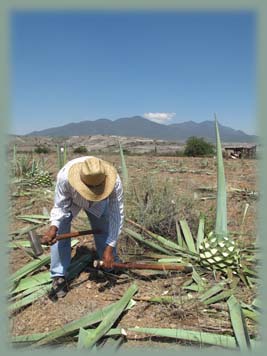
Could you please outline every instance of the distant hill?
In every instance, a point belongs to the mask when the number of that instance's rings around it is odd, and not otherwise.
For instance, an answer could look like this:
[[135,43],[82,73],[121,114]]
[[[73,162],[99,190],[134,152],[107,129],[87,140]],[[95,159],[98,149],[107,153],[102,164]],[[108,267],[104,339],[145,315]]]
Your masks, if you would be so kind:
[[[135,117],[121,118],[113,121],[106,119],[100,119],[93,121],[84,121],[76,123],[71,123],[63,126],[51,128],[39,131],[34,131],[28,134],[28,136],[81,136],[104,135],[110,135],[134,137],[141,137],[171,141],[186,141],[188,137],[193,136],[202,137],[209,141],[215,142],[215,130],[213,121],[206,121],[199,123],[191,121],[175,124],[166,125],[155,123],[140,116],[133,116]],[[253,135],[249,135],[240,130],[235,130],[229,127],[219,125],[221,138],[223,142],[257,142],[257,136]]]

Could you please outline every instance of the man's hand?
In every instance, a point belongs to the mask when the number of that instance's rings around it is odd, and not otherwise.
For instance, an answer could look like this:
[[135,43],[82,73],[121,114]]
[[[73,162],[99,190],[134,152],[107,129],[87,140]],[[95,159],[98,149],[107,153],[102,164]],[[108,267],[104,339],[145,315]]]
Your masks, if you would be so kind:
[[114,257],[113,254],[113,247],[112,247],[108,245],[107,246],[104,251],[102,258],[103,262],[103,267],[108,269],[113,268]]
[[56,226],[50,226],[49,230],[43,235],[41,239],[41,243],[44,244],[51,245],[57,242],[56,236],[57,230],[58,230]]

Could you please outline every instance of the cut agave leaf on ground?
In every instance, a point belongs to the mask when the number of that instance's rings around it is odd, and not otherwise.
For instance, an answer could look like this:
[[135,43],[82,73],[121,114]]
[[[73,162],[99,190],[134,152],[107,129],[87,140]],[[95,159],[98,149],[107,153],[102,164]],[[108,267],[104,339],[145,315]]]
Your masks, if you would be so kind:
[[23,278],[19,281],[19,283],[15,289],[13,291],[12,289],[12,294],[18,293],[27,289],[36,287],[36,286],[48,283],[51,281],[50,273],[49,271],[45,271],[35,275]]
[[49,285],[43,286],[34,292],[18,301],[8,305],[8,310],[9,312],[13,312],[32,303],[39,298],[43,296],[47,293],[48,293],[51,288],[51,282]]
[[213,286],[202,294],[202,295],[199,296],[200,301],[203,302],[208,299],[222,291],[223,291],[224,287],[225,287],[225,283],[221,282],[223,283],[219,283]]
[[26,335],[12,336],[11,339],[11,343],[34,343],[42,339],[47,333],[38,333],[34,334]]
[[250,339],[247,328],[243,312],[241,307],[239,303],[236,298],[232,295],[227,301],[228,306],[230,315],[230,317],[236,340],[241,352],[249,351],[251,347]]
[[171,258],[164,258],[158,259],[158,262],[161,263],[180,263],[184,262],[181,257],[175,257]]
[[22,252],[23,253],[32,260],[35,260],[36,258],[35,254],[33,253],[32,249],[30,249],[21,245],[17,244],[15,248],[21,250]]
[[[19,280],[28,274],[33,272],[46,265],[50,263],[50,254],[45,255],[45,254],[40,256],[35,260],[31,261],[15,272],[9,277],[8,281],[11,286],[11,290],[12,290],[17,287]],[[73,247],[75,245],[80,241],[76,239],[71,242],[71,246]]]
[[23,248],[27,247],[31,247],[30,242],[26,240],[16,240],[18,241],[13,241],[8,243],[8,247],[11,248],[16,248],[25,247]]
[[149,334],[155,336],[167,337],[172,338],[179,340],[183,340],[196,342],[199,344],[206,344],[224,347],[225,348],[229,348],[233,349],[237,348],[237,344],[235,338],[231,336],[204,332],[194,331],[181,329],[155,328],[141,328],[128,328],[127,331],[132,331],[138,333],[142,333]]
[[208,305],[222,301],[228,298],[232,295],[233,291],[231,290],[225,290],[227,291],[223,291],[207,299],[203,302],[204,304]]
[[246,273],[245,273],[244,269],[242,270],[240,270],[238,276],[240,279],[244,284],[245,285],[249,288],[253,288],[254,286],[252,282]]
[[27,226],[23,228],[10,232],[9,235],[18,235],[18,237],[22,236],[22,235],[26,234],[31,231],[35,230],[39,228],[39,225],[29,225],[31,226]]
[[252,303],[251,305],[253,308],[254,309],[262,310],[263,304],[262,306],[262,302],[259,298],[255,298]]
[[160,235],[156,234],[152,232],[135,222],[129,219],[126,219],[126,221],[130,223],[134,226],[138,228],[143,232],[145,233],[150,237],[158,241],[159,242],[166,248],[173,251],[182,253],[186,255],[190,254],[190,251],[181,247],[177,244]]
[[[91,348],[91,353],[92,351],[96,351],[99,349],[108,348],[108,350],[109,354],[116,350],[124,340],[124,337],[121,337],[121,335],[126,335],[120,331],[124,329],[110,329],[103,337],[100,341]],[[90,329],[86,330],[82,328],[80,328],[78,336],[78,339],[77,348],[82,350],[84,342],[88,339],[94,330],[95,329]],[[110,336],[120,336],[117,340],[113,338],[110,338]],[[98,344],[102,341],[101,345]],[[93,349],[96,348],[96,350]]]
[[118,337],[113,337],[105,338],[104,341],[103,345],[101,347],[101,351],[108,351],[109,354],[115,353],[122,345],[125,340],[125,337],[121,336],[116,336]]
[[256,322],[259,322],[261,315],[261,313],[257,311],[244,308],[242,308],[242,311],[245,317],[250,319]]
[[50,216],[49,218],[49,215],[34,214],[32,215],[23,215],[15,216],[19,219],[34,219],[49,220]]
[[[125,331],[131,331],[139,333],[149,334],[155,336],[159,336],[195,342],[201,345],[204,344],[239,350],[238,349],[237,343],[235,338],[231,336],[212,333],[195,331],[189,330],[179,329],[157,328],[142,328],[137,327],[133,328],[129,328]],[[258,340],[251,340],[251,349],[257,351],[261,349],[263,344]]]
[[143,236],[128,228],[123,228],[124,232],[132,237],[139,242],[143,243],[148,246],[163,253],[167,255],[173,255],[173,252],[169,251],[166,249],[162,247],[157,244],[150,241],[144,239]]
[[144,301],[153,303],[172,304],[176,304],[180,305],[192,300],[192,298],[190,298],[187,296],[165,296],[156,296],[154,297],[149,297],[145,298],[139,297],[141,298],[136,298],[136,300]]
[[197,253],[193,237],[192,236],[191,232],[186,220],[180,220],[179,222],[181,227],[186,244],[190,252]]
[[83,346],[86,342],[86,340],[90,337],[88,336],[92,333],[91,332],[89,329],[88,331],[83,328],[80,328],[79,330],[78,339],[77,348],[79,349],[83,348]]
[[[24,293],[20,293],[16,298],[21,298],[8,306],[8,311],[13,312],[34,302],[34,301],[48,293],[51,289],[51,283],[50,272],[46,272],[42,272],[32,276],[26,278],[21,280],[16,288],[11,292],[14,294],[24,290]],[[83,268],[87,265],[91,258],[92,257],[87,255],[81,257],[78,261],[72,262],[69,269],[69,279],[73,278],[79,274]]]
[[243,273],[248,277],[257,278],[258,276],[258,275],[257,271],[255,271],[246,267],[243,267]]
[[247,277],[247,278],[250,288],[252,288],[252,289],[256,287],[257,285],[258,287],[259,280],[255,278],[253,278]]
[[[14,240],[11,242],[9,242],[8,247],[11,248],[18,248],[22,247],[27,248],[31,248],[31,245],[29,241],[25,240]],[[47,248],[50,246],[44,245],[42,245],[43,248]]]
[[[79,319],[64,325],[64,327],[60,327],[54,330],[49,333],[42,339],[35,346],[40,346],[51,342],[59,339],[68,336],[78,333],[80,328],[86,328],[99,322],[103,319],[106,314],[116,306],[118,302],[115,302],[101,309],[99,309],[92,313],[90,313]],[[128,310],[135,306],[136,302],[131,299],[125,309]]]
[[138,288],[135,284],[132,284],[123,296],[109,312],[106,313],[101,322],[95,330],[86,337],[83,332],[79,340],[78,347],[79,349],[88,348],[92,348],[96,343],[112,326],[125,309],[132,297],[137,292]]
[[187,252],[186,253],[188,252],[175,243],[171,241],[160,235],[152,233],[151,231],[145,229],[144,231],[151,237],[157,240],[161,243],[166,247],[169,249],[177,251]]
[[191,284],[187,286],[183,286],[182,289],[187,290],[196,291],[194,292],[199,292],[199,288],[198,284],[194,283]]
[[196,283],[198,287],[198,291],[200,292],[204,291],[206,287],[206,283],[205,282],[202,278],[193,267],[192,279],[196,282],[194,283]]
[[[119,336],[121,335],[126,336],[127,334],[125,329],[123,328],[111,328],[104,336],[110,337],[108,336]],[[80,330],[83,329],[87,334],[88,335],[92,332],[94,332],[94,329],[89,329],[80,328],[79,332],[80,334]],[[79,338],[79,334],[78,334],[74,336],[73,335],[74,339],[78,339]],[[45,336],[44,334],[43,336]]]
[[28,274],[37,270],[43,266],[49,264],[50,262],[50,254],[48,255],[43,255],[39,257],[35,260],[28,263],[24,266],[12,274],[9,278],[9,282],[13,287],[14,288],[14,284],[23,277]]
[[40,225],[46,224],[47,222],[43,220],[31,218],[26,218],[16,217],[17,219],[32,223]]
[[35,292],[40,289],[40,286],[34,286],[36,287],[29,288],[15,295],[15,294],[9,298],[9,303],[16,301],[17,301],[34,292]]

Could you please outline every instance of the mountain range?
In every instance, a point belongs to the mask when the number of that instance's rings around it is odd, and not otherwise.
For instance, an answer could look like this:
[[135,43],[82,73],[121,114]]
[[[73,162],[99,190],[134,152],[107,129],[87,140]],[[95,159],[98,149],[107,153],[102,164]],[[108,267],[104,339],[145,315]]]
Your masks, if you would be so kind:
[[[81,136],[104,135],[109,135],[135,137],[141,137],[171,141],[186,141],[188,137],[194,136],[203,138],[208,141],[215,142],[215,129],[213,121],[205,121],[198,123],[191,121],[180,123],[166,125],[153,122],[140,116],[133,116],[135,117],[120,118],[116,120],[112,121],[108,119],[100,119],[93,121],[84,121],[76,123],[71,123],[61,126],[32,132],[26,135],[33,136]],[[233,129],[219,124],[221,140],[224,142],[246,142],[248,143],[257,142],[258,137],[255,135],[249,135],[242,131]]]

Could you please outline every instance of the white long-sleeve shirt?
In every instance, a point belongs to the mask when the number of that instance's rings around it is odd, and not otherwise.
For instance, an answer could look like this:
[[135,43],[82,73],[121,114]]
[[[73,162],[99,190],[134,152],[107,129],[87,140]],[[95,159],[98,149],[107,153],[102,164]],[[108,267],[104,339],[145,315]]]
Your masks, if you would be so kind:
[[83,156],[69,161],[58,173],[55,191],[54,204],[50,214],[50,219],[51,225],[58,227],[63,219],[68,217],[72,214],[74,218],[82,208],[97,217],[101,217],[108,204],[109,214],[109,234],[107,238],[107,244],[113,247],[115,247],[122,228],[124,216],[123,203],[123,192],[122,183],[118,174],[117,176],[114,189],[107,199],[97,202],[89,201],[82,197],[70,184],[68,180],[68,171],[71,166],[76,163],[82,162],[91,156]]

